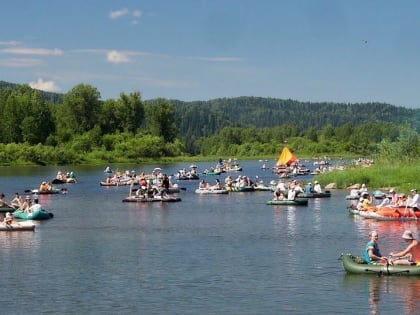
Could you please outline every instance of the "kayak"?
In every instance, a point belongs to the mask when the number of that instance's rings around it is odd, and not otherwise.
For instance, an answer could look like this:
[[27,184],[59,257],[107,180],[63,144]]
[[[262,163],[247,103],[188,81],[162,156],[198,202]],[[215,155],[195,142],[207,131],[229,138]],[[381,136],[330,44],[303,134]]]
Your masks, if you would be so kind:
[[355,256],[350,254],[341,254],[341,258],[343,267],[346,272],[354,274],[368,274],[380,276],[383,275],[395,275],[416,276],[420,276],[420,266],[414,265],[410,266],[398,265],[391,265],[387,263],[367,264],[362,257]]
[[123,199],[122,202],[177,202],[181,201],[181,198],[178,197],[168,196],[163,197],[159,196],[150,197],[140,196],[130,196]]
[[9,224],[1,223],[0,224],[0,231],[33,231],[35,230],[35,226],[33,223],[29,222],[17,222]]
[[50,182],[53,184],[61,184],[72,183],[76,183],[76,179],[75,178],[71,178],[63,179],[55,178]]
[[53,216],[53,214],[48,212],[47,211],[43,209],[37,210],[31,213],[26,213],[25,211],[18,209],[13,213],[13,217],[16,219],[25,220],[44,220],[51,219]]
[[308,198],[302,198],[298,197],[293,200],[283,199],[285,200],[269,200],[265,203],[268,205],[308,205]]
[[200,194],[228,194],[228,191],[225,189],[213,189],[199,188],[195,190],[195,193]]
[[318,193],[314,192],[310,193],[299,193],[299,197],[308,198],[327,198],[331,197],[331,192],[329,191],[324,191],[326,192]]

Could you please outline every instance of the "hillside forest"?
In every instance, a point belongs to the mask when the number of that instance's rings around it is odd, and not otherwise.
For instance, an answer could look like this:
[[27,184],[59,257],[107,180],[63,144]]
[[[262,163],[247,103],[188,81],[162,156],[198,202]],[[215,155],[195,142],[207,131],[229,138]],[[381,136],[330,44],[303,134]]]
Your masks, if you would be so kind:
[[55,165],[93,163],[140,162],[154,160],[176,159],[232,158],[256,158],[277,156],[285,145],[300,156],[314,157],[319,156],[350,156],[367,157],[391,161],[396,159],[409,162],[417,159],[420,149],[418,133],[420,129],[419,110],[399,107],[383,103],[360,103],[354,104],[332,103],[316,103],[257,97],[240,97],[188,102],[164,99],[143,100],[139,91],[120,94],[119,98],[102,100],[98,89],[88,84],[78,84],[65,94],[49,93],[33,89],[26,85],[13,84],[0,81],[0,165],[28,164]]

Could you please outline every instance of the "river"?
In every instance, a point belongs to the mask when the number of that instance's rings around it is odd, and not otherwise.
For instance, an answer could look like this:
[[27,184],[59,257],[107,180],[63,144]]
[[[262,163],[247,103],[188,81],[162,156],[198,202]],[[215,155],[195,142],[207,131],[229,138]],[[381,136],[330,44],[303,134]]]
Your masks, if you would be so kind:
[[[308,206],[271,206],[264,203],[271,198],[271,192],[232,193],[228,195],[198,195],[194,193],[199,181],[180,181],[179,185],[186,189],[179,192],[182,202],[142,204],[121,202],[129,191],[128,187],[100,187],[99,182],[105,178],[104,166],[0,167],[0,192],[6,193],[6,200],[12,199],[14,193],[38,187],[40,181],[51,180],[58,171],[74,171],[79,181],[75,184],[66,184],[68,194],[40,196],[41,206],[54,214],[54,219],[36,223],[36,232],[0,232],[1,278],[1,312],[5,314],[257,314],[403,314],[420,313],[420,279],[399,276],[387,277],[346,275],[339,259],[341,253],[362,254],[370,229],[378,230],[380,237],[379,242],[382,252],[386,254],[406,246],[400,237],[404,229],[411,229],[417,236],[419,231],[417,222],[379,222],[348,215],[345,190],[332,190],[332,198],[310,199]],[[241,174],[267,182],[276,178],[270,171],[260,170],[260,161],[243,161]],[[150,172],[155,167],[161,167],[169,175],[190,164],[177,163],[162,165],[118,165],[113,168]],[[198,162],[199,172],[213,165]],[[297,180],[314,181],[310,176],[300,176]],[[202,177],[214,183],[215,176]]]

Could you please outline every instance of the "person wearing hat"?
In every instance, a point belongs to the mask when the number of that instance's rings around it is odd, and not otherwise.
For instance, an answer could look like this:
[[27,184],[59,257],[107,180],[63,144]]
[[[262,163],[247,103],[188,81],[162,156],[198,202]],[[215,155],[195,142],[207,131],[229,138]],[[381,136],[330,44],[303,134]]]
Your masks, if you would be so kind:
[[390,205],[395,207],[398,206],[398,195],[394,189],[392,187],[389,192],[389,193],[391,197]]
[[369,264],[375,263],[379,263],[382,259],[387,259],[381,255],[378,244],[377,239],[378,241],[378,234],[376,231],[372,231],[369,233],[370,239],[370,240],[366,245],[365,249],[364,256],[365,261]]
[[305,193],[311,193],[313,192],[313,188],[311,182],[309,182],[305,187]]
[[395,256],[395,259],[391,259],[390,263],[394,265],[412,265],[420,263],[420,245],[418,241],[413,237],[413,232],[409,230],[405,230],[402,236],[402,238],[408,242],[409,244],[406,249],[396,253],[392,252],[390,254],[391,258]]
[[318,181],[314,181],[314,185],[313,190],[315,193],[322,193],[322,190],[321,186]]
[[32,203],[31,199],[29,195],[26,195],[24,202],[22,203],[21,210],[25,211],[29,209],[32,204]]

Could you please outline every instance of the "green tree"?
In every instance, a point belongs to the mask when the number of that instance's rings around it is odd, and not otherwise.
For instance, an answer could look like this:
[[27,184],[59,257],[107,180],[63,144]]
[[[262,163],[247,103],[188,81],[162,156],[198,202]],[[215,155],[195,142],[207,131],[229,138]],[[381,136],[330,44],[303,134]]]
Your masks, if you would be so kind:
[[177,133],[177,129],[175,123],[174,107],[168,100],[164,99],[158,99],[147,107],[147,119],[149,127],[151,134],[155,136],[162,137],[165,142],[172,142],[175,140]]

